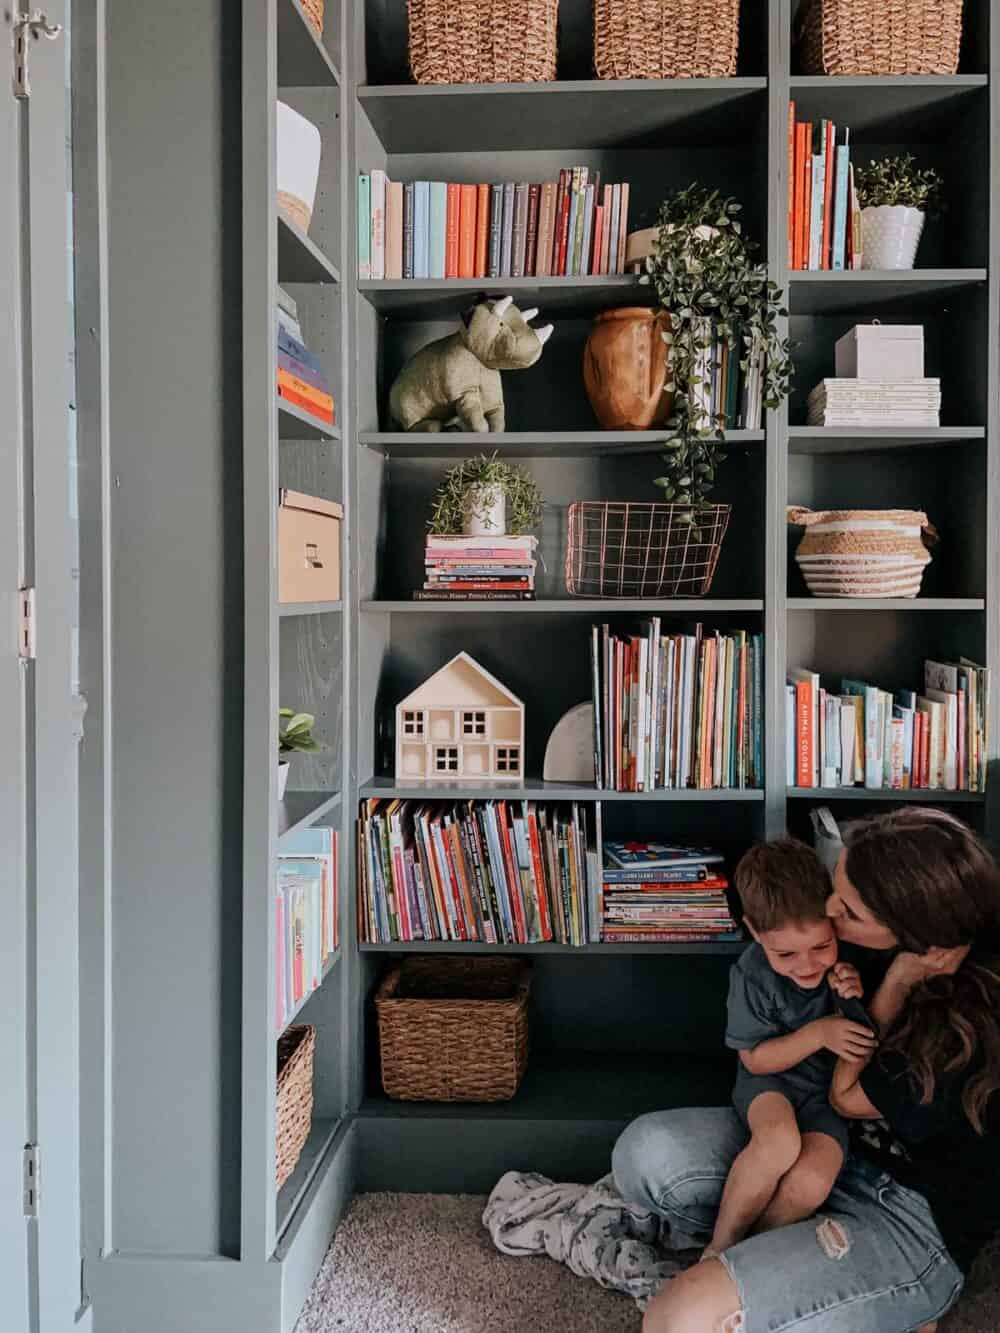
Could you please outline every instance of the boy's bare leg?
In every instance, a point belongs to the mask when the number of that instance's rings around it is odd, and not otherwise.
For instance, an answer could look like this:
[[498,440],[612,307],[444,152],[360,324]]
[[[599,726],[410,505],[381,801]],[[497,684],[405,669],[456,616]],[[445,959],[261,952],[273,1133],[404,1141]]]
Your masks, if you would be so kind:
[[830,1136],[821,1132],[809,1132],[802,1135],[800,1156],[781,1181],[760,1217],[756,1231],[762,1232],[781,1227],[809,1218],[820,1208],[829,1195],[843,1164],[844,1156],[840,1145]]
[[718,1254],[744,1238],[769,1204],[782,1178],[793,1166],[800,1154],[802,1143],[791,1102],[779,1093],[770,1091],[757,1096],[749,1106],[748,1119],[751,1141],[733,1163],[725,1186],[714,1233],[706,1255]]

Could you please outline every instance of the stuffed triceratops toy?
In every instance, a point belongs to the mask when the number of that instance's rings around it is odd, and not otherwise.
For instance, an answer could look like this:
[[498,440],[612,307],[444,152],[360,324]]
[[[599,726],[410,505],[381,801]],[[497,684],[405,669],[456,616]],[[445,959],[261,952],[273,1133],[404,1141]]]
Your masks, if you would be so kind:
[[400,371],[389,394],[390,415],[407,430],[437,432],[452,426],[471,432],[501,432],[505,427],[503,391],[500,370],[525,369],[536,363],[552,331],[552,324],[534,330],[529,321],[539,312],[535,309],[521,312],[513,303],[509,295],[499,300],[481,300],[463,320],[461,329],[429,344],[414,355]]

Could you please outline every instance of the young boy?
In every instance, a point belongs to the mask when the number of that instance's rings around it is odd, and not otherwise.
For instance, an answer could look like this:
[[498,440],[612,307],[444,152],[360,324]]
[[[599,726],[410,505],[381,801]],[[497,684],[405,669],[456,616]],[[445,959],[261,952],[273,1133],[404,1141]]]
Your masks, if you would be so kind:
[[730,1169],[714,1234],[705,1256],[717,1254],[745,1237],[754,1228],[765,1230],[808,1218],[824,1203],[840,1171],[847,1148],[847,1126],[828,1104],[834,1055],[853,1061],[868,1055],[876,1041],[869,1029],[835,1014],[834,995],[861,998],[862,988],[856,969],[838,961],[838,941],[824,909],[831,890],[827,873],[809,846],[787,837],[756,845],[742,858],[735,872],[735,884],[743,904],[745,924],[755,941],[741,956],[731,973],[726,1044],[739,1052],[739,1068],[732,1104],[751,1133],[750,1141]]

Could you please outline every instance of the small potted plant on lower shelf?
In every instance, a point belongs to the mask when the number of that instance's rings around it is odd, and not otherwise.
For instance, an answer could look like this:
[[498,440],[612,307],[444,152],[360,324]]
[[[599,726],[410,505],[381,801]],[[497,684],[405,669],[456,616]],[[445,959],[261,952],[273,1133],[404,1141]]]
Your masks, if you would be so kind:
[[881,270],[912,269],[927,214],[939,204],[942,184],[941,178],[935,170],[918,168],[912,153],[871,161],[867,166],[858,166],[856,173],[856,189],[861,211],[862,237],[862,264],[864,269]]
[[518,535],[537,525],[541,517],[543,502],[537,483],[525,470],[505,461],[496,452],[464,460],[448,471],[435,496],[429,527],[431,534],[439,535],[490,536]]
[[315,723],[314,715],[282,706],[279,710],[279,723],[278,740],[279,744],[278,789],[279,800],[284,800],[291,758],[296,752],[315,753],[322,748],[312,735],[312,729]]

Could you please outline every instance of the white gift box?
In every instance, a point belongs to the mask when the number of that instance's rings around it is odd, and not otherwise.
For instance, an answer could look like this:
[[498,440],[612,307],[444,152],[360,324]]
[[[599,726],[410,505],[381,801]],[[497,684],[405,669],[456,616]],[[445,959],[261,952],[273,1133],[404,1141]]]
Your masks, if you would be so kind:
[[857,325],[837,341],[835,347],[835,367],[837,377],[886,380],[918,380],[924,377],[924,342],[922,325],[884,325],[876,323],[867,325]]

